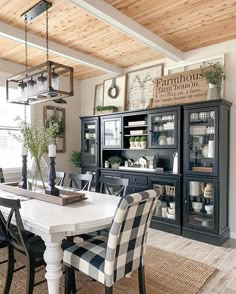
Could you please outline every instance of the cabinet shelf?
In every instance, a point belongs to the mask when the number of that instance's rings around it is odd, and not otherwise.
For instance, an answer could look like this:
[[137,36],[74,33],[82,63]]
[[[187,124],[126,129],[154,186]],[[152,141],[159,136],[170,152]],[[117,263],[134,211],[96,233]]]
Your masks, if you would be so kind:
[[131,126],[124,126],[124,128],[139,128],[148,127],[148,126],[146,123],[145,125],[141,125]]
[[142,136],[148,136],[148,134],[144,133],[146,134],[142,134],[136,135],[126,134],[123,136],[128,137]]

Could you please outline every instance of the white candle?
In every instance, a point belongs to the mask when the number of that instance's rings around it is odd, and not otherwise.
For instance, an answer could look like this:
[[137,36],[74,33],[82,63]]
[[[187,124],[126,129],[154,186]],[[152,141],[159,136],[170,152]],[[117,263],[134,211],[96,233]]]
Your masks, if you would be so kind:
[[27,156],[28,154],[28,150],[24,145],[24,143],[22,143],[21,154],[23,156]]
[[56,157],[56,145],[54,144],[49,144],[48,149],[48,157]]

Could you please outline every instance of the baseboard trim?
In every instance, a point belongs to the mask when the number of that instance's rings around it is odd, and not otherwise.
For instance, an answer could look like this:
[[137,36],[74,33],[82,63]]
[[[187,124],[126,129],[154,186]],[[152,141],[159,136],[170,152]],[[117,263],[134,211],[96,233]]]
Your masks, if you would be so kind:
[[236,232],[230,232],[230,238],[232,239],[236,239]]

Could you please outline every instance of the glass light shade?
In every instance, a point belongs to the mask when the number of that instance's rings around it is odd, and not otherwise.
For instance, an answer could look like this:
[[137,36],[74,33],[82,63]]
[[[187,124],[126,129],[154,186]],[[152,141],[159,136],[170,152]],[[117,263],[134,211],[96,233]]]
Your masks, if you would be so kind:
[[58,74],[54,72],[54,71],[53,69],[52,76],[52,88],[56,90],[59,90],[59,75]]
[[43,73],[42,72],[41,77],[40,75],[37,79],[37,91],[42,91],[47,89],[47,79],[44,75],[43,77]]
[[27,83],[22,80],[22,82],[21,80],[18,84],[18,92],[20,95],[20,96],[24,97],[26,94],[27,87]]
[[37,83],[31,76],[31,79],[27,81],[27,85],[28,93],[29,96],[34,94],[35,92],[36,94],[37,88]]

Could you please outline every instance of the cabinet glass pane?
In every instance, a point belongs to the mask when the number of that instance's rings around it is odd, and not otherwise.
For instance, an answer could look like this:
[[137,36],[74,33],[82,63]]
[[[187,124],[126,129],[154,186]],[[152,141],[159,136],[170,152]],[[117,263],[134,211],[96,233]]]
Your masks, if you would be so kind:
[[215,111],[204,112],[200,111],[198,112],[193,112],[188,115],[190,115],[189,120],[190,124],[189,129],[189,170],[196,172],[207,172],[212,173],[215,168],[215,158],[214,160],[215,154],[215,115],[216,115]]
[[202,182],[198,181],[189,181],[189,195],[187,195],[189,199],[188,203],[190,204],[188,209],[189,213],[188,218],[188,223],[192,225],[203,227],[210,229],[214,229],[214,208],[215,210],[214,195],[215,187],[214,183],[210,183],[206,181]]
[[174,220],[176,219],[175,206],[175,192],[176,194],[175,186],[173,183],[169,183],[161,184],[157,183],[159,184],[153,184],[153,189],[160,192],[161,193],[159,199],[161,201],[161,205],[155,212],[154,210],[154,215],[159,217],[162,218]]
[[96,163],[97,147],[98,147],[96,143],[96,122],[88,122],[84,123],[84,141],[82,145],[83,151],[84,160],[84,164],[89,165],[97,164]]
[[156,145],[160,146],[165,145],[174,145],[176,144],[175,139],[176,141],[175,134],[175,127],[176,129],[175,122],[175,114],[169,114],[165,115],[157,114],[151,118],[151,145]]
[[120,132],[121,134],[121,129],[120,120],[111,120],[107,121],[104,121],[104,146],[108,147],[111,146],[117,146],[121,145],[121,137]]

